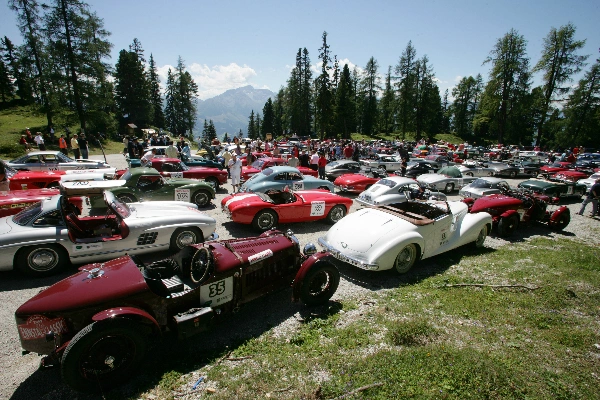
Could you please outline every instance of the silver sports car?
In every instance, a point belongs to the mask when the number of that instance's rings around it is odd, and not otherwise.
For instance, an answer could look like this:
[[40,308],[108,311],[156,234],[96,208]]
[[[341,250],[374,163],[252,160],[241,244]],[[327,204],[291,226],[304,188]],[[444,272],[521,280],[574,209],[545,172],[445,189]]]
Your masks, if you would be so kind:
[[420,185],[413,179],[396,176],[390,176],[380,180],[361,193],[356,199],[357,202],[366,206],[376,206],[404,202],[415,199],[425,200],[432,199],[445,201],[447,197],[443,194],[438,192],[431,192],[424,187]]
[[503,189],[506,190],[510,190],[509,184],[504,180],[499,178],[491,177],[484,177],[475,180],[470,184],[464,187],[459,191],[459,195],[466,198],[471,198],[476,199],[485,196],[493,194],[497,194],[502,193]]
[[80,217],[64,195],[57,195],[35,204],[13,216],[0,218],[0,271],[16,268],[31,276],[45,276],[55,273],[71,263],[87,263],[103,261],[128,254],[141,254],[170,249],[175,252],[187,245],[213,239],[217,221],[197,210],[197,206],[188,203],[174,202],[122,203],[108,190],[104,195],[108,209],[105,215]]
[[459,189],[475,180],[476,178],[468,176],[464,176],[457,167],[453,166],[443,168],[434,174],[425,174],[421,175],[416,179],[419,183],[436,190],[442,190],[447,193],[450,193],[457,189]]
[[65,155],[59,151],[33,151],[16,159],[9,161],[8,165],[18,170],[41,171],[50,171],[86,169],[111,168],[104,161],[84,159],[75,160]]

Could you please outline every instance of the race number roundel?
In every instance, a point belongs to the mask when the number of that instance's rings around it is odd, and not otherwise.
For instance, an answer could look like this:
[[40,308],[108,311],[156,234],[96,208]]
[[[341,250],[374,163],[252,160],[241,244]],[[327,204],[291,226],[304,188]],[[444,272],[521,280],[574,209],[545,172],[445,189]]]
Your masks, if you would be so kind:
[[171,172],[170,175],[170,177],[175,178],[183,178],[184,176],[183,177],[183,172]]
[[175,189],[174,196],[174,201],[190,202],[190,190],[188,189]]
[[299,190],[304,190],[304,182],[302,181],[293,181],[292,184],[292,190],[296,191]]
[[325,211],[325,201],[312,201],[311,204],[311,211],[310,216],[323,216]]

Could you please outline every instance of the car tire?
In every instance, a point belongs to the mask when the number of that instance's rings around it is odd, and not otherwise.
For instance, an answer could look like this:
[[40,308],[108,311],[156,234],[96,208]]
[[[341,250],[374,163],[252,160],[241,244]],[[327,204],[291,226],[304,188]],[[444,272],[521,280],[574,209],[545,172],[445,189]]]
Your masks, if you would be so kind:
[[186,227],[182,228],[179,228],[172,234],[170,242],[170,249],[172,252],[176,252],[180,250],[189,245],[200,243],[204,241],[201,233],[198,228],[192,227]]
[[141,366],[147,352],[147,337],[141,332],[139,324],[121,317],[113,320],[95,322],[85,327],[73,337],[66,348],[61,360],[61,372],[64,382],[75,390],[83,392],[103,392],[127,380]]
[[377,167],[379,169],[385,171],[387,171],[387,169],[385,165],[381,165]]
[[130,203],[137,202],[137,200],[135,196],[131,194],[120,194],[118,195],[117,196],[118,200],[125,203]]
[[199,207],[204,207],[209,205],[211,201],[212,198],[211,193],[205,190],[200,190],[196,192],[195,192],[193,196],[193,203],[197,205]]
[[332,207],[327,215],[326,220],[329,224],[334,224],[340,220],[345,216],[347,212],[346,208],[342,205],[339,205],[339,204]]
[[340,280],[340,275],[338,269],[332,264],[325,262],[315,264],[304,278],[302,284],[300,298],[303,303],[308,306],[313,306],[323,304],[329,301],[330,299],[336,291]]
[[452,183],[447,183],[445,187],[444,191],[448,194],[452,193],[454,190],[454,184]]
[[393,266],[395,271],[399,274],[403,274],[409,271],[413,266],[416,261],[417,257],[417,249],[416,245],[412,244],[408,244],[400,251],[396,257],[395,261]]
[[569,225],[571,219],[570,212],[567,208],[567,211],[562,213],[558,220],[556,221],[551,222],[550,227],[555,230],[557,231],[561,231]]
[[465,176],[468,176],[473,177],[474,176],[473,172],[467,172],[466,171]]
[[220,185],[220,184],[217,178],[213,177],[207,177],[205,180],[205,182],[209,183],[215,190],[218,190]]
[[488,234],[488,228],[486,224],[485,226],[483,226],[478,235],[476,240],[472,243],[475,248],[482,248],[484,244],[486,238]]
[[519,219],[516,215],[512,215],[508,217],[502,217],[498,223],[498,236],[503,237],[507,237],[512,235],[518,226]]
[[509,178],[513,179],[516,178],[517,173],[514,171],[510,171],[509,174]]
[[258,212],[255,216],[252,222],[252,226],[256,229],[260,231],[266,231],[272,229],[277,225],[278,219],[277,215],[274,211],[267,209]]
[[67,252],[62,246],[55,244],[45,244],[43,245],[31,246],[20,249],[15,258],[16,267],[22,272],[32,277],[43,277],[55,274],[71,263]]

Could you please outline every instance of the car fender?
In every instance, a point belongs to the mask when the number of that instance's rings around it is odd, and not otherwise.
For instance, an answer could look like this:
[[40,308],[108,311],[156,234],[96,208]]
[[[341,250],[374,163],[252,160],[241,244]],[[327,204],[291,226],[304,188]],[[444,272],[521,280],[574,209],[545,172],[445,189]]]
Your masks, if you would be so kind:
[[502,218],[507,218],[511,216],[516,214],[520,222],[520,219],[519,214],[517,210],[508,210],[506,211],[499,216]]
[[561,216],[565,213],[570,213],[570,211],[567,206],[561,206],[551,214],[550,218],[550,222],[555,222],[559,220]]
[[400,250],[410,243],[415,244],[419,247],[418,252],[418,261],[424,257],[425,243],[424,239],[420,233],[416,232],[410,232],[398,236],[390,240],[385,244],[376,247],[368,257],[369,261],[376,262],[379,266],[379,271],[393,268],[394,261]]
[[327,263],[331,264],[335,266],[335,260],[329,253],[325,251],[321,251],[312,255],[305,260],[302,264],[296,275],[292,284],[293,291],[292,296],[292,301],[297,302],[300,300],[300,297],[303,281],[305,277],[312,268],[317,265],[323,263]]
[[200,182],[196,183],[188,184],[177,187],[177,189],[189,189],[191,193],[198,190],[208,190],[212,194],[214,199],[215,193],[215,191],[212,185],[202,182],[203,183]]
[[132,319],[136,321],[150,324],[154,327],[160,332],[161,331],[160,326],[154,317],[153,317],[147,312],[141,309],[133,307],[118,307],[101,311],[92,316],[92,320],[95,322],[113,319],[116,318],[128,318]]

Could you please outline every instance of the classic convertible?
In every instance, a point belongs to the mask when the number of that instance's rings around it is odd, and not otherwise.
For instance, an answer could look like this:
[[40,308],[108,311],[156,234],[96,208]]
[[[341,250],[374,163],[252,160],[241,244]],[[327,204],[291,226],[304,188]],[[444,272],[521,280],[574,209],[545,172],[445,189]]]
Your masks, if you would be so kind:
[[465,198],[470,198],[477,199],[481,197],[493,194],[503,193],[501,191],[510,189],[509,184],[504,180],[499,178],[493,177],[484,177],[477,179],[468,185],[464,186],[459,192],[459,195]]
[[49,171],[18,171],[10,177],[9,182],[10,191],[21,190],[49,188],[54,188],[58,189],[61,181],[86,179],[89,180],[91,175],[95,177],[91,179],[113,179],[116,173],[116,168],[104,168],[100,169],[69,170]]
[[[59,189],[31,189],[29,190],[21,190],[4,192],[0,192],[0,217],[4,217],[16,214],[25,208],[30,206],[38,202],[54,196],[60,194]],[[80,197],[69,197],[69,202],[76,206],[79,211],[81,211],[83,207],[83,199]]]
[[415,199],[427,200],[425,199],[446,200],[446,196],[438,192],[432,192],[425,188],[420,186],[414,179],[406,178],[395,176],[391,176],[379,180],[368,189],[362,192],[356,199],[357,202],[366,206],[377,206],[403,202]]
[[352,205],[352,200],[332,193],[325,190],[309,190],[293,192],[289,191],[272,190],[264,193],[239,193],[225,197],[221,202],[222,210],[235,222],[243,224],[251,224],[256,230],[265,231],[271,229],[282,223],[304,222],[325,219],[332,224],[338,221],[346,215]]
[[52,274],[67,266],[70,262],[79,263],[102,261],[126,254],[142,254],[168,249],[175,251],[187,245],[209,240],[215,231],[217,221],[197,210],[197,206],[178,202],[164,202],[140,203],[128,205],[118,200],[110,191],[105,191],[104,196],[108,209],[105,215],[99,216],[78,217],[76,211],[65,195],[58,195],[41,201],[13,216],[0,218],[0,271],[10,270],[16,268],[31,276],[44,276]]
[[157,170],[162,176],[173,178],[181,178],[203,180],[213,186],[213,188],[218,189],[220,185],[227,183],[228,172],[218,168],[198,167],[189,167],[179,159],[160,157],[156,157],[151,160],[151,167]]
[[292,286],[292,301],[300,300],[309,306],[327,303],[338,287],[340,276],[328,253],[316,251],[315,245],[307,244],[302,254],[297,238],[290,232],[268,231],[257,237],[210,242],[187,247],[171,258],[144,265],[134,256],[125,256],[104,263],[85,266],[77,273],[44,290],[20,306],[15,313],[16,324],[24,354],[31,352],[48,355],[41,360],[44,366],[59,365],[65,382],[76,390],[104,392],[130,378],[143,363],[149,346],[160,339],[168,331],[175,332],[178,338],[185,338],[208,329],[211,325],[253,300],[279,289]]
[[368,189],[382,178],[387,177],[387,173],[383,170],[377,168],[373,169],[367,169],[360,170],[360,173],[348,174],[342,175],[335,179],[333,183],[338,191],[354,193],[358,194]]
[[581,198],[587,192],[587,188],[584,184],[580,184],[575,182],[552,182],[540,180],[527,180],[518,184],[518,187],[530,190],[536,193],[546,195],[550,197],[557,197],[561,198],[566,197],[572,197]]
[[472,243],[477,247],[481,247],[492,227],[492,218],[488,213],[482,212],[471,215],[466,204],[462,202],[424,202],[411,201],[389,205],[362,209],[350,214],[331,227],[324,237],[319,238],[319,244],[339,260],[365,270],[379,271],[392,269],[399,274],[408,272],[416,261],[434,256],[454,249],[465,244]]

